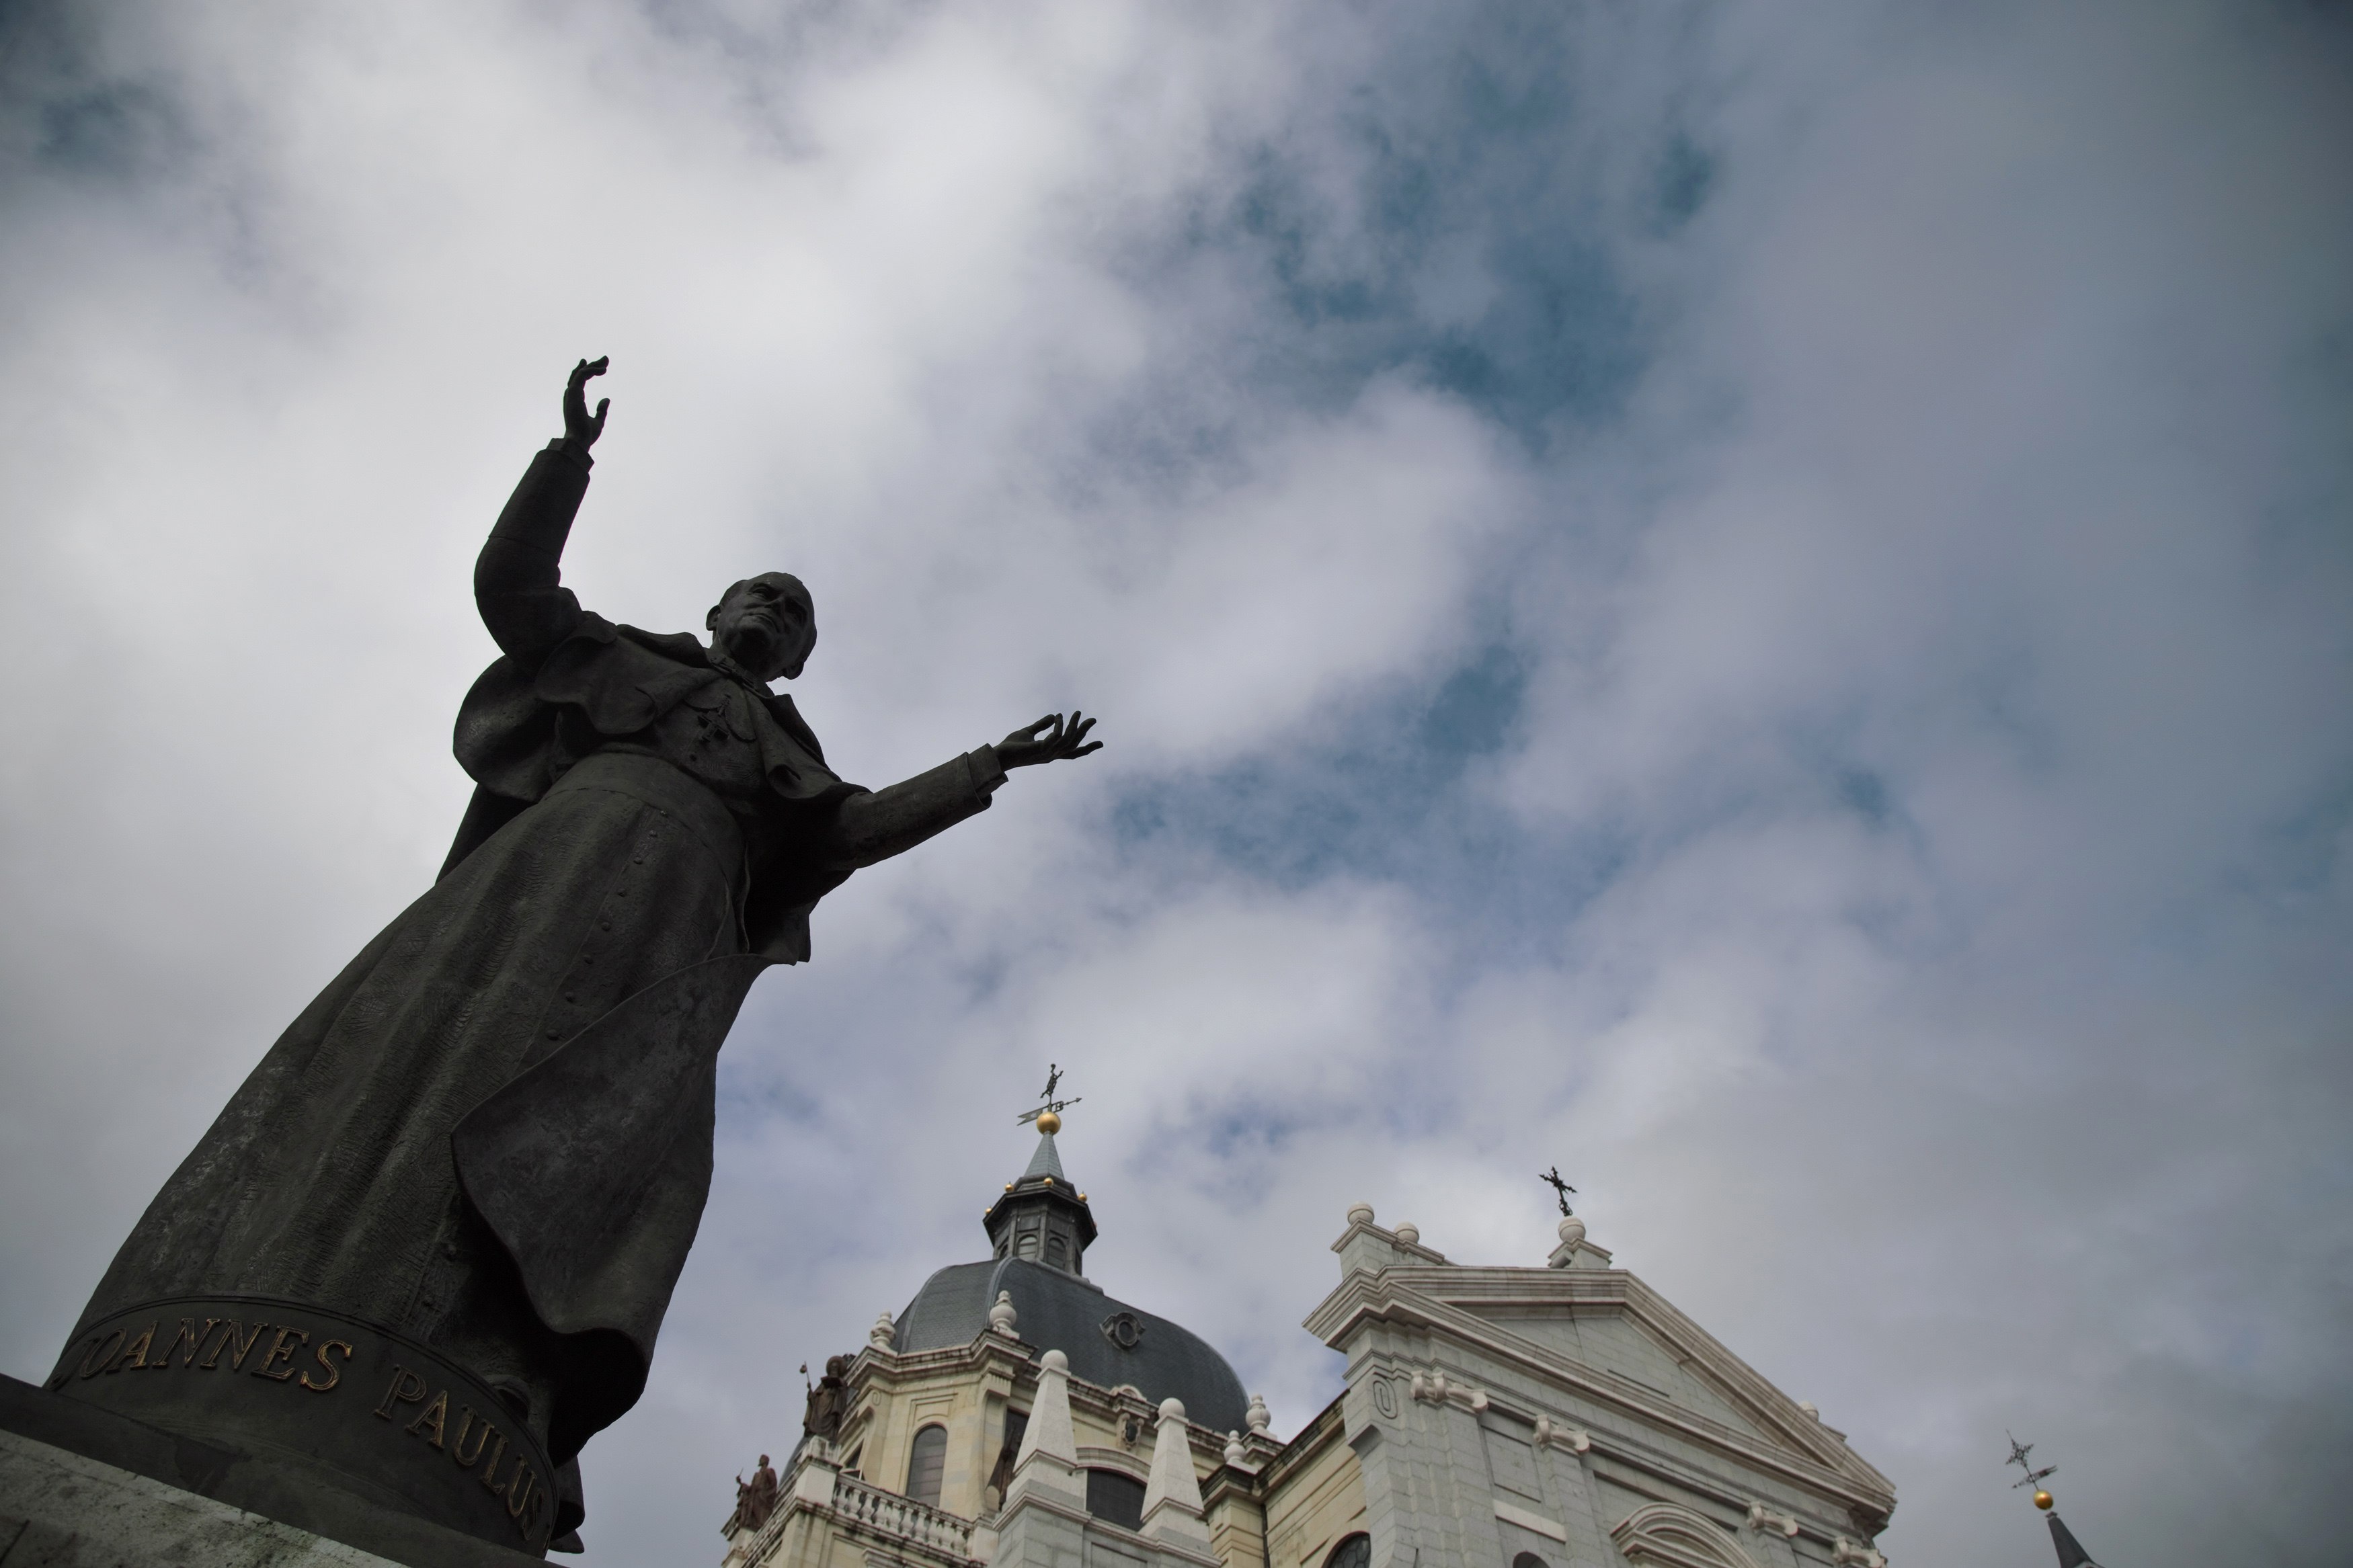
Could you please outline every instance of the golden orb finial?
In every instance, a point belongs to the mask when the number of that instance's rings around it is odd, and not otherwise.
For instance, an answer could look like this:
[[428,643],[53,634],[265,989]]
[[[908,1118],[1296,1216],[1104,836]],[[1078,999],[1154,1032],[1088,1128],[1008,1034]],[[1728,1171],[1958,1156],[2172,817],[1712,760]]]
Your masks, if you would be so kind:
[[1057,1112],[1050,1110],[1039,1114],[1036,1120],[1036,1125],[1041,1133],[1050,1136],[1058,1132],[1062,1125],[1061,1120]]
[[2034,1495],[2034,1504],[2040,1510],[2048,1510],[2052,1508],[2054,1500],[2049,1491],[2038,1489]]

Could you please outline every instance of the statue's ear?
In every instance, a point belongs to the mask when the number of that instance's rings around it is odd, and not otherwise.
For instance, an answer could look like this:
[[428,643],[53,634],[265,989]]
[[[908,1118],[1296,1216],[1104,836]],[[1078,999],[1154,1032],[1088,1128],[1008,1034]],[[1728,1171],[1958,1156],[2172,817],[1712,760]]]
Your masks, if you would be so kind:
[[748,580],[738,580],[730,585],[722,597],[711,609],[706,617],[706,630],[715,631],[720,615],[726,602],[747,585]]

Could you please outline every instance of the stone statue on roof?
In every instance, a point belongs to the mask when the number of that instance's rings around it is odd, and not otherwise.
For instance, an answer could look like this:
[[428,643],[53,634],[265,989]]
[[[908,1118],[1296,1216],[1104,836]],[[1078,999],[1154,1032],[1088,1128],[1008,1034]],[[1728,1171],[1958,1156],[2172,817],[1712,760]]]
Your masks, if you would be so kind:
[[838,1437],[848,1407],[847,1376],[854,1358],[846,1354],[828,1357],[820,1381],[807,1393],[804,1421],[804,1433],[829,1443]]
[[732,1536],[739,1530],[758,1531],[773,1514],[780,1493],[780,1479],[771,1466],[769,1455],[762,1454],[752,1479],[748,1483],[738,1474],[736,1479],[737,1499],[735,1510],[723,1528],[722,1532]]

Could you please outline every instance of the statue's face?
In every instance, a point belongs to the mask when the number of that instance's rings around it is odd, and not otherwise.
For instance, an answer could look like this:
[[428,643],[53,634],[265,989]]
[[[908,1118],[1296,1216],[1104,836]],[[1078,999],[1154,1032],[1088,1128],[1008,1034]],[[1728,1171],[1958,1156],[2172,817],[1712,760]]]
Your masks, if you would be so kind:
[[814,639],[814,608],[807,588],[796,578],[784,573],[769,573],[737,584],[712,612],[708,622],[714,647],[763,680],[797,675]]

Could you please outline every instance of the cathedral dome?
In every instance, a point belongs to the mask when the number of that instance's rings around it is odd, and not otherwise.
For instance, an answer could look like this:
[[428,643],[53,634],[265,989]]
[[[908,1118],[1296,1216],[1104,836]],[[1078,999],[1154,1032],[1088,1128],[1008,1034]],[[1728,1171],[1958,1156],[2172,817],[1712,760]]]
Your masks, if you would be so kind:
[[997,1256],[991,1259],[946,1267],[931,1276],[896,1321],[892,1348],[902,1353],[966,1345],[990,1327],[989,1309],[1007,1292],[1018,1315],[1017,1332],[1027,1344],[1064,1352],[1071,1376],[1105,1388],[1132,1384],[1153,1405],[1172,1397],[1181,1400],[1191,1421],[1213,1430],[1240,1430],[1247,1425],[1247,1397],[1227,1360],[1198,1337],[1170,1321],[1116,1300],[1077,1272],[1083,1252],[1097,1232],[1084,1196],[1063,1175],[1050,1131],[1043,1135],[1029,1168],[988,1212],[986,1221]]

